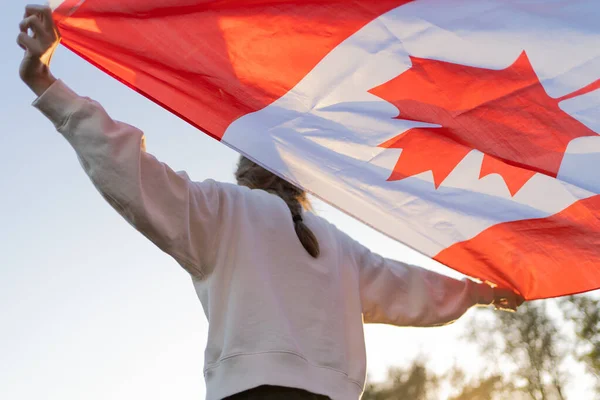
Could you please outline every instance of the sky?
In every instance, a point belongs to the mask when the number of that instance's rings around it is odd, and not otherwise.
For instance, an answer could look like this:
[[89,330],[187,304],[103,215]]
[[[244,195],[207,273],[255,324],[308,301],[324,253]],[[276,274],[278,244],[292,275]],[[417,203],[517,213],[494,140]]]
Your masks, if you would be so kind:
[[[26,1],[13,0],[5,2],[0,19],[0,85],[3,95],[0,101],[0,184],[2,188],[0,219],[0,398],[14,400],[47,399],[76,400],[176,399],[187,400],[204,398],[203,355],[207,332],[207,322],[189,276],[176,263],[128,225],[98,194],[79,165],[72,149],[45,118],[31,106],[34,96],[18,78],[18,66],[23,53],[15,41]],[[52,72],[79,93],[99,101],[113,118],[130,123],[146,132],[148,151],[177,170],[186,170],[193,180],[213,179],[231,182],[237,154],[101,72],[61,47],[53,59]],[[473,372],[482,368],[474,348],[460,339],[466,326],[464,319],[448,327],[423,329],[370,326],[365,327],[369,373],[376,379],[382,379],[388,366],[399,365],[419,355],[429,357],[432,367],[442,370],[457,362]],[[457,273],[380,234],[320,201],[314,201],[317,212],[359,241],[381,255],[439,271],[458,277]]]

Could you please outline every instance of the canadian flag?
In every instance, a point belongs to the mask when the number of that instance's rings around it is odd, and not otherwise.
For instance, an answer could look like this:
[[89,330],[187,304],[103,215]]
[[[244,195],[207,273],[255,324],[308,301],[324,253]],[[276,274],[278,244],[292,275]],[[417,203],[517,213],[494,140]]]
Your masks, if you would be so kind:
[[466,275],[516,290],[529,300],[577,293],[600,288],[600,22],[600,3],[596,0],[376,0],[67,0],[56,5],[54,15],[63,36],[63,44],[77,54],[205,132],[367,224]]

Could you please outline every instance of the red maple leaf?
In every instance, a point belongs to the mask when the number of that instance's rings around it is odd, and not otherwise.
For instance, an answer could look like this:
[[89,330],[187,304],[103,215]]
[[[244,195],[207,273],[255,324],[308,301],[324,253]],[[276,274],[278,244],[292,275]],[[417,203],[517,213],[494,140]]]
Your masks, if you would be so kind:
[[560,109],[559,102],[600,88],[600,78],[579,91],[557,99],[549,97],[537,77],[524,51],[512,65],[502,70],[492,70],[415,57],[411,57],[412,67],[395,78],[371,90],[371,93],[395,105],[400,112],[399,119],[437,124],[442,127],[412,128],[380,145],[386,148],[401,148],[402,152],[389,180],[398,180],[431,170],[436,189],[464,157],[473,149],[481,150],[484,156],[479,179],[496,172],[503,177],[511,194],[515,194],[536,172],[556,177],[568,143],[575,138],[596,135],[596,133]]

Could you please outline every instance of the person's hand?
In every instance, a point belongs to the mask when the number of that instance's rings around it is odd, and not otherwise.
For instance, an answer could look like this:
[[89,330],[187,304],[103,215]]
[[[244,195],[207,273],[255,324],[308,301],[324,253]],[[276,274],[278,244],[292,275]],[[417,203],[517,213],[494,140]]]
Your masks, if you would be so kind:
[[492,304],[495,308],[497,310],[512,312],[515,312],[520,305],[524,302],[524,298],[513,291],[509,289],[494,287],[494,300]]
[[60,34],[52,18],[52,11],[48,6],[34,5],[28,5],[25,10],[24,18],[19,25],[20,32],[17,38],[17,44],[26,51],[20,66],[20,77],[39,97],[56,80],[50,72],[50,63],[52,56],[60,41]]

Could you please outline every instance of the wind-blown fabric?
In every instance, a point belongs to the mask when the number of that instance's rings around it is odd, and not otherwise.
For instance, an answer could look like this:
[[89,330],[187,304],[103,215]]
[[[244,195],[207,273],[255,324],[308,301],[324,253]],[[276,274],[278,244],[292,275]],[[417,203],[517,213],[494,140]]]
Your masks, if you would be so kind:
[[552,297],[600,289],[600,3],[595,0],[552,1],[454,0],[205,1],[195,0],[67,0],[56,5],[54,15],[67,48],[210,135],[380,231],[466,275],[517,291],[527,299]]

